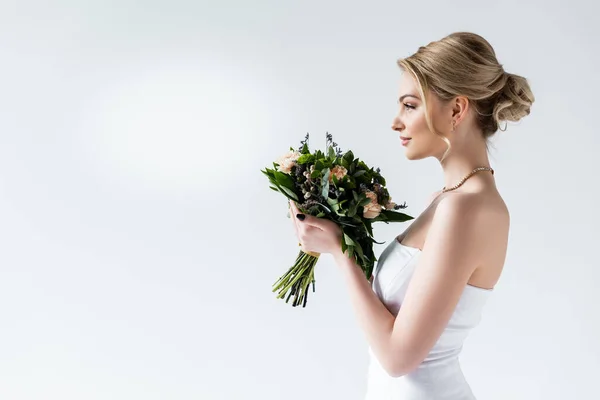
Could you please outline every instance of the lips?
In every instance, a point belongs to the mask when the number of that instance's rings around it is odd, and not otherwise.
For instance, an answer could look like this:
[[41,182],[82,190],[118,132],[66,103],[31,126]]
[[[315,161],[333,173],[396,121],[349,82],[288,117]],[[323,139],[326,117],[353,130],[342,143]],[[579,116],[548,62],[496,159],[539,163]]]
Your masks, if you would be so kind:
[[409,140],[412,138],[400,136],[400,139],[403,140]]

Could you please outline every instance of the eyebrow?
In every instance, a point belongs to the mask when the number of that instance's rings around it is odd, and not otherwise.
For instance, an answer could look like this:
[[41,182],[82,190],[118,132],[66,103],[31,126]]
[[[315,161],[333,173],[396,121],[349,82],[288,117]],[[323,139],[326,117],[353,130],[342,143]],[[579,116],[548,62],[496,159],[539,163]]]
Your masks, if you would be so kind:
[[418,100],[420,100],[421,99],[417,96],[412,94],[405,94],[401,96],[400,96],[398,100],[399,103],[402,102],[403,99],[407,97],[412,97]]

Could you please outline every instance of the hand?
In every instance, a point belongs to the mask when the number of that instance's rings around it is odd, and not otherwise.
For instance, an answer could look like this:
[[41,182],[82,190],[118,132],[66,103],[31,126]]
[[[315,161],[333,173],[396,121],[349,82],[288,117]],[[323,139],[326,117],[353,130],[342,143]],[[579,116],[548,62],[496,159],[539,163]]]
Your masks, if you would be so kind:
[[328,253],[332,254],[341,253],[341,241],[343,234],[341,228],[332,221],[323,218],[319,218],[305,214],[304,220],[297,219],[297,215],[302,213],[297,207],[294,201],[290,200],[290,212],[295,231],[303,251],[309,251],[323,254]]

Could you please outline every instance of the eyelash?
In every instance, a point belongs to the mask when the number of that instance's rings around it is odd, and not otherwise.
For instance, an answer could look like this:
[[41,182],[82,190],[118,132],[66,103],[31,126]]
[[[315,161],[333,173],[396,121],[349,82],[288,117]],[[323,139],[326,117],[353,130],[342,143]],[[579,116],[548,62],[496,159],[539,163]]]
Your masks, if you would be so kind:
[[403,104],[405,108],[409,109],[413,109],[417,108],[413,106],[405,103]]

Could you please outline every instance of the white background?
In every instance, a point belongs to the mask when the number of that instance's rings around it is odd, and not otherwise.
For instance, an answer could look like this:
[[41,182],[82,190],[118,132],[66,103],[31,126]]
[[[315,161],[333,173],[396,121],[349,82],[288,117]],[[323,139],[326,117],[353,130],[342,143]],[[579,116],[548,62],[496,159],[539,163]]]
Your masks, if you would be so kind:
[[[400,73],[395,61],[456,30],[479,32],[492,43],[506,71],[527,77],[537,98],[530,116],[498,133],[490,156],[498,185],[513,217],[509,251],[503,275],[486,307],[482,322],[467,339],[460,363],[478,399],[577,399],[598,397],[597,377],[600,370],[598,268],[598,155],[599,31],[593,1],[334,2],[226,1],[1,1],[0,6],[0,399],[42,399],[288,399],[362,399],[366,388],[367,344],[356,320],[340,274],[327,254],[318,263],[316,290],[306,308],[293,308],[270,291],[271,284],[292,264],[298,249],[284,197],[270,190],[261,170],[311,132],[310,147],[324,149],[327,130],[344,151],[350,149],[369,165],[380,167],[394,201],[408,203],[407,212],[418,216],[430,194],[444,185],[437,159],[407,162],[396,132],[391,130]],[[375,224],[376,255],[409,224]]]

